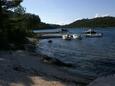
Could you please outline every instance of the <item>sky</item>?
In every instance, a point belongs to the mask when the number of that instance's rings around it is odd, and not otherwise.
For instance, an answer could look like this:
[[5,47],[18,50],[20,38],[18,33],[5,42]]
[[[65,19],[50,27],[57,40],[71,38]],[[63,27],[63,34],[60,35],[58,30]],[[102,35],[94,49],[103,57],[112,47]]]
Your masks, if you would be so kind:
[[42,22],[56,24],[58,24],[62,25],[71,23],[77,20],[85,18],[91,18],[103,16],[115,16],[115,0],[23,0],[22,5],[22,6],[26,8],[26,12],[31,13],[38,15],[39,15],[40,18]]

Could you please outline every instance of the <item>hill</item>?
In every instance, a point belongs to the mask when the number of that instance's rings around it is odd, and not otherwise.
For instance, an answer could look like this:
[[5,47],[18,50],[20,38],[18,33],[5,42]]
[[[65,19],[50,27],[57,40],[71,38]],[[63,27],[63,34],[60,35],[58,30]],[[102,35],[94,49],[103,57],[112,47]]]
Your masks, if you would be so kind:
[[69,28],[82,27],[115,27],[115,17],[107,16],[105,17],[100,17],[89,19],[84,19],[78,20],[74,22],[67,25],[65,25],[62,27]]

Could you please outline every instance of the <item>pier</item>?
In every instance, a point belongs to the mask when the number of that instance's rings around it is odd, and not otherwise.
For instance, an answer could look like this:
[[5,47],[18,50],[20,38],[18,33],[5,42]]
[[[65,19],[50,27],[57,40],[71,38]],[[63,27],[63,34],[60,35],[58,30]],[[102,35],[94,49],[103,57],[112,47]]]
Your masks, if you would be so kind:
[[51,34],[41,34],[43,35],[39,34],[38,35],[37,37],[41,39],[54,38],[62,38],[62,34],[53,34],[49,33]]
[[63,33],[64,34],[68,34],[67,33],[58,31],[43,31],[39,32],[34,32],[36,33],[38,38],[42,39],[55,38],[62,38]]

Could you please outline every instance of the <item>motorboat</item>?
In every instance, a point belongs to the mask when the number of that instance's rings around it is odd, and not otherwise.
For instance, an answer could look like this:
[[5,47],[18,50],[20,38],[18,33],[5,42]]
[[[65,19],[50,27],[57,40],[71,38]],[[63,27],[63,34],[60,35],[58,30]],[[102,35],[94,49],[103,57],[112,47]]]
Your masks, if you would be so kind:
[[72,36],[68,34],[64,35],[62,35],[62,39],[69,40],[73,39],[72,38]]
[[86,37],[102,37],[104,35],[101,33],[97,32],[92,29],[90,29],[86,31],[83,33]]
[[74,34],[72,35],[73,39],[82,39],[81,35],[77,34]]
[[75,39],[82,39],[81,35],[77,34],[65,34],[67,35],[62,35],[62,39],[68,40]]

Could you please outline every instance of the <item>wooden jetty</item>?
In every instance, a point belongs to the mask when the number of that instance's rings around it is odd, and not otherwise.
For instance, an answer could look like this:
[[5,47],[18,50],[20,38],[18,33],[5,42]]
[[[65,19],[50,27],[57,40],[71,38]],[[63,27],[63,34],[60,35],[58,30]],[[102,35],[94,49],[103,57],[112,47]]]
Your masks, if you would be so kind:
[[54,31],[48,32],[50,31],[46,32],[36,32],[38,38],[42,39],[55,38],[62,38],[62,35],[67,33],[63,33],[59,31]]

